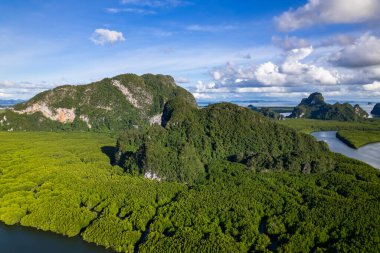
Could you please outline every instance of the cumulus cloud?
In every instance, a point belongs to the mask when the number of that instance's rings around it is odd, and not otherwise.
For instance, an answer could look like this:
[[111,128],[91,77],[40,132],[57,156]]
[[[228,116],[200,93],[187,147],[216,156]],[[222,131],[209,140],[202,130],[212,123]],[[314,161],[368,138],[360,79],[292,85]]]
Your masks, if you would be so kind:
[[345,67],[353,68],[358,67],[367,67],[371,66],[380,65],[380,39],[376,37],[369,34],[365,34],[358,39],[352,44],[346,46],[341,50],[337,53],[332,56],[330,60],[337,65]]
[[286,74],[280,73],[280,71],[279,67],[271,62],[267,62],[259,66],[255,72],[255,76],[258,82],[264,85],[282,85],[286,83]]
[[[290,87],[294,86],[317,85],[321,86],[336,85],[339,83],[340,76],[334,71],[312,64],[303,63],[301,62],[313,52],[313,47],[306,47],[287,51],[284,59],[281,64],[276,64],[272,62],[267,62],[260,65],[256,68],[252,65],[247,67],[239,66],[234,66],[233,64],[229,63],[222,67],[214,70],[210,72],[214,82],[214,88],[225,87],[243,88],[277,86]],[[240,91],[249,90],[247,89],[241,89]]]
[[125,41],[125,39],[122,33],[117,31],[114,31],[106,29],[96,29],[92,35],[90,39],[95,45],[99,45],[112,44],[117,42],[121,42]]
[[210,73],[214,80],[214,81],[218,82],[219,86],[220,86],[230,85],[231,81],[233,83],[239,83],[243,81],[253,79],[255,76],[255,69],[254,65],[244,66],[236,66],[230,62],[228,62],[225,66],[213,69]]
[[367,91],[380,92],[380,83],[379,81],[375,81],[371,84],[369,84],[363,85],[363,89]]
[[309,0],[307,4],[294,10],[292,9],[275,18],[275,21],[279,30],[284,31],[293,31],[301,28],[308,27],[318,24],[344,24],[359,23],[374,20],[379,18],[380,6],[380,0]]
[[215,88],[215,86],[216,86],[214,82],[212,82],[206,83],[202,81],[198,81],[196,85],[196,93],[203,93],[211,90]]

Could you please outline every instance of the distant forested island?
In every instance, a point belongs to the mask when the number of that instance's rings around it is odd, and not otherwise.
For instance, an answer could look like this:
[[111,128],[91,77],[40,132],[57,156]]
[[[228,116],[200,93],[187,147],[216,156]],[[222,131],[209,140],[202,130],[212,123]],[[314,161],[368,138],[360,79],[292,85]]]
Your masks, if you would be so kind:
[[357,121],[365,119],[370,115],[366,112],[357,104],[354,106],[348,103],[340,104],[339,103],[331,104],[326,103],[324,98],[321,93],[313,93],[307,98],[303,99],[299,105],[295,107],[292,113],[289,117],[292,118],[304,118],[315,119],[328,120],[351,121]]

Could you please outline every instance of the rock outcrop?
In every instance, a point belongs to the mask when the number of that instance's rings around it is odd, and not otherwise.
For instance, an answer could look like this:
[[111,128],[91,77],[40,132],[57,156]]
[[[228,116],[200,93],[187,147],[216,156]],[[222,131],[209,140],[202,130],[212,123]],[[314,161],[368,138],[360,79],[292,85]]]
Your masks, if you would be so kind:
[[294,109],[292,113],[289,117],[292,118],[304,118],[317,119],[328,120],[351,121],[356,121],[368,118],[368,113],[366,112],[358,105],[353,106],[348,103],[340,104],[339,103],[331,104],[326,103],[324,98],[321,93],[313,93],[307,98],[302,99],[301,103],[296,107]]

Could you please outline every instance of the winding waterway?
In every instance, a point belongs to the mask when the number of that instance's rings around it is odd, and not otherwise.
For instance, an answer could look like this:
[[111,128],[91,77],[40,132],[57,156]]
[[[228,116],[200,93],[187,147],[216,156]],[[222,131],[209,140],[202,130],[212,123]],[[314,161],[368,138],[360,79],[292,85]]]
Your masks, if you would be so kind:
[[380,143],[369,144],[358,149],[354,149],[348,146],[337,138],[335,131],[323,131],[321,132],[315,132],[311,134],[318,140],[326,142],[328,145],[331,151],[342,154],[348,157],[356,159],[364,162],[380,170]]
[[84,241],[79,236],[71,238],[49,232],[39,231],[35,229],[21,226],[8,226],[1,222],[0,223],[0,252],[9,253],[21,253],[25,252],[32,253],[73,253],[110,253],[114,251],[104,249],[103,247],[97,246],[94,244],[90,244]]

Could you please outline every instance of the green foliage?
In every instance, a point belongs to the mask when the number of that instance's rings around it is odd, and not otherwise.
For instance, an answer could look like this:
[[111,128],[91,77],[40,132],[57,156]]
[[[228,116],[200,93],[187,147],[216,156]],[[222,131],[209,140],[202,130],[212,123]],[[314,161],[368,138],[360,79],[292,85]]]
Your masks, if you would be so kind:
[[[20,224],[71,236],[79,234],[87,241],[121,252],[249,252],[255,251],[274,252],[378,252],[380,248],[380,213],[380,172],[363,163],[338,155],[332,157],[335,162],[333,170],[306,175],[284,171],[268,173],[255,173],[244,164],[221,159],[211,159],[206,168],[204,178],[192,186],[173,182],[156,181],[130,176],[117,166],[113,167],[109,164],[113,139],[104,134],[82,133],[10,133],[0,132],[0,220],[9,224]],[[225,110],[242,110],[242,117],[253,113],[266,127],[275,126],[253,112],[225,104],[222,110],[219,106],[211,107],[215,111],[206,113],[211,117]],[[158,140],[176,141],[164,133],[175,124],[175,117],[168,122],[168,129],[154,127],[148,131],[157,136],[164,135]],[[134,136],[134,140],[119,144],[132,150],[139,146],[140,133],[131,129],[125,136]],[[193,159],[194,151],[185,146],[184,157],[189,157],[184,164]],[[302,144],[303,135],[296,135]],[[226,146],[226,153],[233,148]],[[143,134],[148,140],[150,135]]]
[[[270,108],[266,107],[258,108],[251,105],[250,105],[247,107],[261,114],[265,117],[276,120],[283,120],[284,118],[284,116],[279,113],[275,111]],[[281,112],[281,109],[277,109],[280,110]],[[284,110],[283,108],[282,110]]]
[[[50,110],[54,115],[57,108],[75,109],[75,118],[74,123],[68,123],[64,124],[53,121],[45,117],[39,112],[29,115],[19,114],[8,110],[6,124],[0,125],[0,130],[8,130],[19,131],[23,130],[34,131],[52,131],[63,130],[107,132],[115,132],[136,127],[146,127],[149,123],[150,118],[158,114],[162,113],[165,103],[169,100],[177,97],[195,105],[195,99],[191,94],[184,89],[176,85],[174,79],[170,76],[146,74],[147,75],[139,76],[132,74],[124,74],[112,78],[108,78],[86,85],[74,86],[66,85],[38,94],[29,101],[15,105],[14,110],[21,111],[36,105],[40,106],[43,105],[47,107],[43,110]],[[112,83],[116,81],[120,82],[121,87],[117,87]],[[124,89],[125,94],[119,89]]]
[[168,181],[178,181],[192,184],[204,178],[204,167],[214,160],[228,160],[246,165],[251,171],[285,170],[297,173],[302,171],[306,173],[331,170],[333,162],[325,144],[316,142],[311,136],[297,133],[291,129],[275,124],[249,109],[226,103],[209,106],[200,110],[183,100],[177,99],[168,102],[164,109],[163,120],[164,128],[157,126],[141,132],[127,132],[118,139],[118,152],[117,161],[128,172],[135,174],[153,174]]
[[359,121],[368,118],[368,114],[358,105],[353,106],[348,103],[341,104],[337,103],[332,105],[325,103],[324,99],[321,93],[312,93],[308,98],[304,98],[298,106],[294,108],[293,113],[288,117],[293,118],[300,118],[319,119],[326,120],[349,121]]
[[349,146],[354,148],[357,149],[363,146],[371,143],[380,142],[380,131],[363,131],[353,130],[351,131],[347,130],[344,130],[337,132],[337,137]]
[[325,120],[303,119],[285,119],[287,120],[277,122],[281,124],[292,128],[300,132],[307,133],[318,131],[334,131],[347,130],[370,131],[380,131],[380,119],[369,119],[364,121],[356,122],[346,122],[330,120]]

